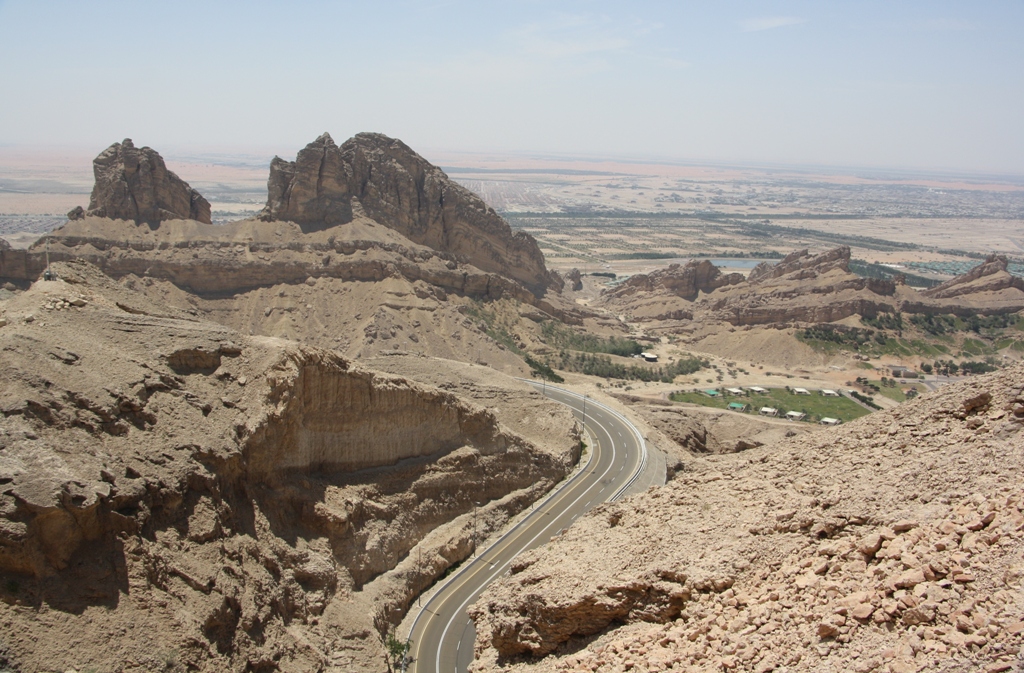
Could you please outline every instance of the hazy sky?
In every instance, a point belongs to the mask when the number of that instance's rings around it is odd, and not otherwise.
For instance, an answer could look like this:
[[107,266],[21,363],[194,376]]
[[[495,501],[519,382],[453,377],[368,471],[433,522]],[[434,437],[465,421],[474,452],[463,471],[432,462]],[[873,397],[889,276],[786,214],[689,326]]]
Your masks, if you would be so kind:
[[327,129],[339,142],[363,129],[388,133],[420,150],[517,151],[679,159],[922,168],[1024,173],[1024,1],[737,2],[507,1],[202,2],[0,0],[0,143],[105,146],[126,136],[165,152],[210,146],[278,148],[289,155]]

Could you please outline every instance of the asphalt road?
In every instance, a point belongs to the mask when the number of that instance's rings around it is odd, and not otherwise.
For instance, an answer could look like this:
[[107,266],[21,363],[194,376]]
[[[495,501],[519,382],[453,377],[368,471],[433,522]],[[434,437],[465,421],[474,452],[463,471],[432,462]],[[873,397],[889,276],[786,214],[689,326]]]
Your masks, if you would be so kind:
[[466,611],[467,606],[474,602],[490,582],[507,573],[512,560],[523,551],[543,545],[589,509],[603,502],[616,499],[642,471],[646,460],[646,448],[641,434],[625,417],[593,400],[562,389],[530,382],[549,397],[572,408],[577,419],[584,423],[593,444],[585,457],[586,466],[535,506],[535,510],[488,548],[481,551],[446,582],[423,606],[412,626],[409,638],[411,642],[409,671],[416,673],[465,672],[472,660],[475,631]]

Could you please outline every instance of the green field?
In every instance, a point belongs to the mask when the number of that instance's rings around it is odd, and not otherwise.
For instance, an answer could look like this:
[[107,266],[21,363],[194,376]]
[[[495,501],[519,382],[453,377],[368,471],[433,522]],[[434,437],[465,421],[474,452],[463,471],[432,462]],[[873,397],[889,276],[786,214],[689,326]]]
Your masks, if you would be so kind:
[[779,409],[779,417],[783,417],[788,411],[797,411],[808,414],[804,422],[816,423],[823,417],[837,418],[845,422],[867,415],[869,411],[854,401],[844,397],[825,397],[814,391],[809,395],[796,395],[783,388],[771,388],[767,394],[753,394],[738,396],[726,394],[721,397],[713,398],[701,392],[689,392],[679,391],[670,395],[670,399],[677,402],[685,402],[713,408],[726,409],[730,402],[742,402],[752,405],[746,413],[756,414],[761,407],[768,406]]

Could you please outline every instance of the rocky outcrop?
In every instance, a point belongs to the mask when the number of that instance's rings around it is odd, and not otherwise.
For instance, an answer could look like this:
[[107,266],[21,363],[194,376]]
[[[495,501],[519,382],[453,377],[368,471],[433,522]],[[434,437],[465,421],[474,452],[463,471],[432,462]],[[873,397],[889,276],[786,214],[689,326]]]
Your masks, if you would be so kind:
[[[115,143],[97,156],[93,163],[95,182],[88,209],[83,215],[127,220],[153,225],[169,219],[190,219],[209,224],[211,220],[211,208],[209,202],[174,173],[168,170],[161,156],[149,147],[136,148],[129,138],[120,143]],[[68,216],[72,219],[79,219],[83,214],[74,209]]]
[[[841,246],[832,250],[812,256],[807,249],[792,252],[775,265],[765,261],[759,264],[747,276],[747,281],[752,284],[758,284],[770,279],[774,279],[796,273],[791,279],[797,280],[807,277],[815,277],[834,269],[849,272],[849,263],[851,256],[851,249],[847,246]],[[801,274],[805,270],[811,273]]]
[[319,356],[314,359],[301,351],[278,364],[268,376],[267,402],[276,408],[248,434],[245,451],[247,468],[251,475],[268,480],[281,471],[352,471],[395,464],[405,459],[449,452],[463,446],[470,446],[484,456],[510,450],[519,441],[500,428],[493,414],[484,409],[469,406],[450,393],[427,390],[408,381],[351,368],[343,358]]
[[797,298],[784,298],[777,295],[754,295],[727,305],[715,312],[716,316],[736,326],[757,325],[783,325],[797,323],[827,323],[845,319],[854,315],[873,318],[880,313],[891,312],[895,309],[892,302],[868,297],[849,296],[843,297],[830,297],[820,301],[801,301]]
[[698,320],[702,318],[725,321],[736,326],[837,321],[856,314],[868,317],[897,310],[896,284],[888,280],[861,277],[849,271],[850,249],[845,246],[812,256],[807,250],[795,251],[776,264],[763,263],[754,268],[745,280],[741,274],[724,274],[708,260],[692,261],[683,267],[676,264],[652,273],[633,276],[619,287],[605,292],[601,299],[618,312],[630,313],[636,320]]
[[607,292],[614,297],[625,297],[639,293],[649,293],[653,291],[662,290],[687,300],[694,300],[702,293],[709,293],[720,287],[742,283],[744,279],[743,275],[738,273],[724,274],[709,260],[692,260],[684,266],[673,264],[666,268],[647,274],[638,274],[631,277],[620,286]]
[[519,556],[512,574],[490,586],[471,609],[477,631],[475,673],[520,669],[527,658],[529,670],[544,673],[567,670],[906,671],[1010,671],[1017,665],[1024,620],[1022,600],[1024,537],[1024,364],[952,385],[888,411],[875,413],[843,426],[725,456],[691,457],[665,487],[594,509],[544,547]]
[[984,262],[965,273],[939,285],[920,292],[924,297],[935,299],[947,299],[985,293],[992,293],[1007,290],[1016,290],[1024,293],[1024,279],[1013,275],[1008,272],[1008,261],[1005,256],[991,255]]
[[578,268],[574,268],[565,274],[565,280],[569,282],[572,291],[580,291],[583,287],[581,273]]
[[[344,640],[346,656],[361,656],[348,670],[367,670],[379,660],[379,645],[371,638],[373,610],[381,604],[399,616],[415,594],[471,553],[476,518],[487,532],[501,526],[568,473],[580,453],[573,417],[522,385],[489,370],[486,386],[464,384],[457,392],[358,367],[335,353],[272,338],[246,336],[142,296],[83,263],[56,263],[59,278],[2,299],[8,324],[0,332],[0,428],[0,600],[21,606],[0,625],[5,660],[20,670],[112,670],[130,660],[145,670],[166,670],[183,661],[196,670],[243,670],[254,661],[274,662],[278,670],[324,670],[339,638]],[[61,633],[75,633],[78,645],[69,648]],[[453,387],[462,379],[454,373],[445,380]],[[478,393],[486,407],[466,395]],[[390,576],[404,562],[398,580]]]
[[543,256],[534,239],[524,232],[514,232],[497,213],[474,194],[449,179],[444,173],[399,141],[380,134],[360,133],[338,147],[326,132],[299,152],[294,163],[274,157],[268,182],[268,203],[259,217],[266,220],[282,220],[296,222],[306,230],[321,229],[351,221],[356,214],[360,213],[400,233],[413,242],[453,254],[478,268],[516,280],[540,297],[549,288],[560,290],[563,284],[560,278],[546,269]]

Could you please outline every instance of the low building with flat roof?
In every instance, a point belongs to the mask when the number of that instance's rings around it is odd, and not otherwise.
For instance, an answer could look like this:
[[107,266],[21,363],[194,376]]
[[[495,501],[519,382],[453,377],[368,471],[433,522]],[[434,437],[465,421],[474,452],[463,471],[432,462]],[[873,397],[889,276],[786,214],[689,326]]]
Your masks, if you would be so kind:
[[728,410],[739,411],[747,411],[748,405],[743,403],[737,402],[733,402],[728,404]]
[[806,418],[806,414],[802,412],[796,411],[791,411],[786,413],[785,418],[789,420],[798,421],[802,420]]
[[793,388],[792,391],[794,394],[801,395],[811,395],[810,391],[805,388],[799,387],[797,388]]
[[740,388],[733,387],[731,388],[726,388],[726,391],[731,394],[736,395],[741,395],[745,392]]
[[824,417],[820,420],[820,424],[825,425],[834,426],[840,424],[842,420],[838,419],[829,417]]
[[749,391],[760,394],[764,394],[768,392],[768,390],[762,387],[756,386],[749,386],[748,389]]
[[763,407],[759,410],[759,414],[761,415],[774,417],[778,415],[778,409],[770,407]]
[[829,389],[822,389],[820,393],[824,396],[835,397],[840,397],[840,395],[837,391]]

